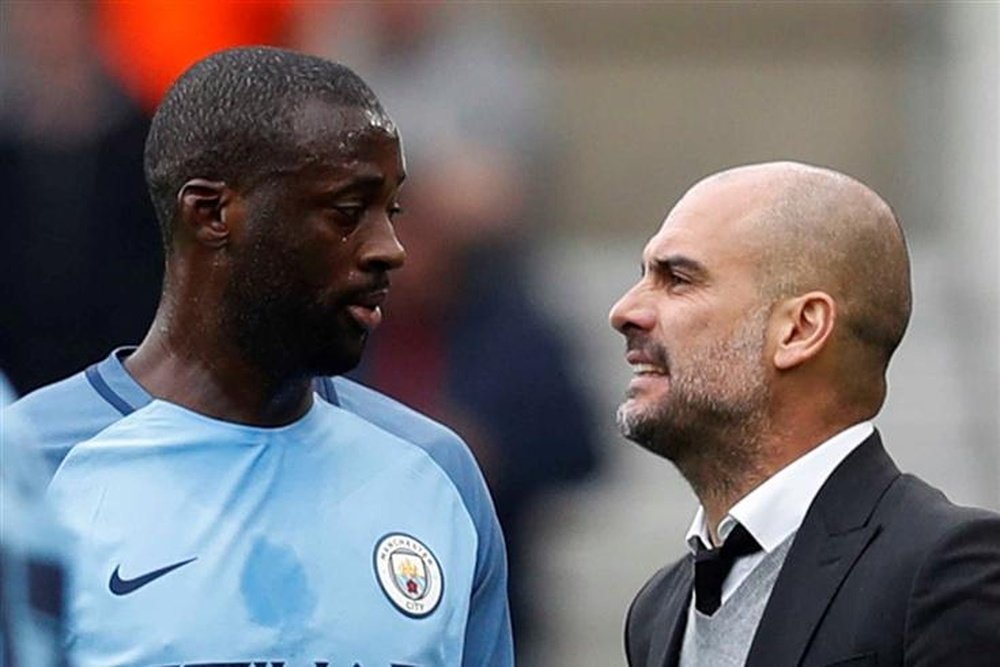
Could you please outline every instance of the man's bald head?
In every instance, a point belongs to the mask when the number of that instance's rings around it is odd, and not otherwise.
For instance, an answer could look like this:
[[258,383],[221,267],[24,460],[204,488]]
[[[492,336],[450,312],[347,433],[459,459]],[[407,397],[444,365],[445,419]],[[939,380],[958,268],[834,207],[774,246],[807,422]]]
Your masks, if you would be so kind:
[[641,279],[612,306],[610,324],[627,339],[627,359],[636,373],[618,415],[625,436],[674,461],[702,498],[731,494],[742,484],[760,480],[839,430],[875,415],[886,397],[885,368],[905,329],[910,313],[909,265],[903,235],[890,207],[869,188],[841,173],[794,163],[771,163],[731,169],[702,180],[685,194],[644,248]]
[[904,333],[911,313],[911,297],[909,259],[901,227],[892,209],[879,195],[859,181],[836,171],[793,162],[774,162],[734,168],[709,177],[691,189],[738,189],[745,197],[746,209],[739,223],[740,241],[759,256],[760,291],[770,299],[786,298],[814,290],[826,292],[836,299],[839,319],[838,334],[841,339],[877,356],[883,371]]

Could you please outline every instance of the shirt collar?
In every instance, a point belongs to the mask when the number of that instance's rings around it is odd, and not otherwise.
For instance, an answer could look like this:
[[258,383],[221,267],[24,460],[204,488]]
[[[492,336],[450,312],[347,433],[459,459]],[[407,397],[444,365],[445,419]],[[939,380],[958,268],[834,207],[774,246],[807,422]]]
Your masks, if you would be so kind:
[[[723,541],[737,523],[743,525],[758,542],[766,552],[770,552],[799,528],[811,503],[828,477],[847,456],[875,431],[871,421],[863,421],[840,432],[778,471],[734,505],[720,523],[718,534]],[[696,551],[700,539],[706,546],[711,544],[704,508],[699,506],[685,539],[692,552]]]
[[97,366],[97,371],[108,387],[112,391],[133,410],[143,407],[152,401],[153,397],[133,378],[124,365],[124,360],[136,350],[135,346],[127,346],[115,349],[102,361]]
[[[95,369],[103,382],[119,401],[124,404],[120,407],[126,414],[147,405],[155,399],[147,390],[134,379],[124,364],[125,359],[137,350],[137,346],[124,346],[115,349],[103,360],[96,365]],[[330,378],[316,377],[313,381],[314,391],[330,404],[340,406],[336,388]]]

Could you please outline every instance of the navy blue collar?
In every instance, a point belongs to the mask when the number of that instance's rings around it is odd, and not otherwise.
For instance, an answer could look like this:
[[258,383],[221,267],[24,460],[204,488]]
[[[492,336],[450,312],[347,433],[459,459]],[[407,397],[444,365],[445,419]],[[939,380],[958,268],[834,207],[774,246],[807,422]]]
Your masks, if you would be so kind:
[[[136,350],[136,346],[127,346],[114,349],[104,360],[89,367],[85,372],[86,377],[97,393],[123,415],[127,415],[149,404],[154,398],[131,376],[122,361]],[[339,402],[333,379],[328,377],[314,378],[313,384],[315,392],[329,403],[339,406]]]

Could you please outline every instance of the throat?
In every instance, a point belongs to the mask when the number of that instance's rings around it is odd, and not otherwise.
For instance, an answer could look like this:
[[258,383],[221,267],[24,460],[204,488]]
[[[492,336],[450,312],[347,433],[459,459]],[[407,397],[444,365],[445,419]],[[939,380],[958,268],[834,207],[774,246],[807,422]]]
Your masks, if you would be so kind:
[[687,455],[675,461],[678,469],[691,486],[705,510],[707,523],[712,539],[718,541],[717,527],[732,507],[767,479],[768,475],[763,459],[760,443],[756,440],[739,439],[711,444],[702,441],[697,448],[688,448]]
[[124,363],[131,376],[153,397],[171,402],[198,413],[220,420],[253,426],[274,427],[294,422],[306,413],[312,405],[312,377],[300,374],[274,378],[258,368],[222,354],[208,358],[191,350],[180,350],[147,339]]

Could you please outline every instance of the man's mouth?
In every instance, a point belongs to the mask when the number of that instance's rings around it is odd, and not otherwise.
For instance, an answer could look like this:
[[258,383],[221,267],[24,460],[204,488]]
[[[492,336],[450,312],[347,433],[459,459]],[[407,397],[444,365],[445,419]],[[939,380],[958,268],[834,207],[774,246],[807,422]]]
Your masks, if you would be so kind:
[[661,363],[659,360],[660,355],[638,349],[626,351],[625,359],[635,376],[664,376],[669,375],[666,363]]
[[357,324],[367,331],[372,331],[380,325],[383,316],[380,306],[370,307],[359,305],[348,305],[348,311]]
[[637,376],[658,375],[667,375],[666,369],[661,366],[649,363],[638,362],[640,363],[629,363],[633,374]]
[[383,317],[381,306],[384,302],[388,294],[388,289],[380,289],[369,292],[365,292],[354,298],[352,302],[347,305],[347,311],[360,327],[369,332],[378,327]]

